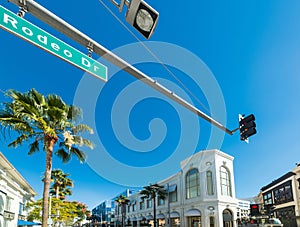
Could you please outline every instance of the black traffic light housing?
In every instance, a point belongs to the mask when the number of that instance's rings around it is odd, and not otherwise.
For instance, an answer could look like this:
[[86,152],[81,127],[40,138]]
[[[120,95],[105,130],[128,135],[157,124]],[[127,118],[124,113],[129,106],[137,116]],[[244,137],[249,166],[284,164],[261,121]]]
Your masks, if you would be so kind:
[[240,135],[240,139],[244,141],[247,141],[248,138],[253,135],[257,133],[256,128],[255,120],[255,116],[252,114],[251,114],[246,117],[240,117],[239,121]]
[[260,214],[259,204],[250,204],[250,216],[259,216]]

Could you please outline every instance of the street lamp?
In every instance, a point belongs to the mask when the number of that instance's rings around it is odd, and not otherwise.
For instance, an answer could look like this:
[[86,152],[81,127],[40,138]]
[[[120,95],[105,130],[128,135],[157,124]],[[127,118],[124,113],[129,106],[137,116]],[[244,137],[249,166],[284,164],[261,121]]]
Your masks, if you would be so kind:
[[170,186],[168,182],[167,184],[168,198],[168,227],[171,227],[171,223],[170,210]]
[[159,13],[143,0],[131,0],[130,2],[127,0],[123,0],[119,3],[118,3],[114,0],[110,0],[114,5],[118,7],[121,13],[124,6],[125,5],[126,5],[128,9],[126,13],[126,21],[141,33],[145,38],[149,39],[150,37],[153,33],[156,27],[158,21]]

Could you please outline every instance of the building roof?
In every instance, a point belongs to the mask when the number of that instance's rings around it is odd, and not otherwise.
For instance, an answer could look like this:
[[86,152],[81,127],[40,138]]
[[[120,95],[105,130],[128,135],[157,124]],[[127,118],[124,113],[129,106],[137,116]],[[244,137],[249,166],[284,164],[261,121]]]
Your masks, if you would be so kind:
[[265,191],[270,188],[290,177],[296,175],[294,172],[289,172],[285,174],[277,179],[273,181],[269,184],[261,188],[262,191]]
[[211,149],[209,150],[201,150],[195,153],[184,160],[180,162],[181,169],[184,169],[182,168],[190,163],[190,161],[191,161],[196,159],[200,157],[203,157],[207,155],[215,155],[220,156],[232,161],[234,160],[234,157],[221,151],[222,150],[215,149]]

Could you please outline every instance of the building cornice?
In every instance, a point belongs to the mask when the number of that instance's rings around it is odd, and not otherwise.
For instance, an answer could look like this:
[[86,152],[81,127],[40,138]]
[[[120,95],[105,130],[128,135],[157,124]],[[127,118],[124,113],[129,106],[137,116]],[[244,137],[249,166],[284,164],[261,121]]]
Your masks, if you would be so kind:
[[297,175],[293,172],[289,172],[279,178],[273,181],[269,184],[261,188],[261,191],[265,191],[278,184],[283,182],[285,180],[295,175]]
[[34,196],[38,194],[34,191],[34,190],[30,185],[15,168],[0,151],[0,165],[3,169],[1,170],[7,173],[5,174],[11,175],[16,182],[21,186],[21,188],[29,193]]

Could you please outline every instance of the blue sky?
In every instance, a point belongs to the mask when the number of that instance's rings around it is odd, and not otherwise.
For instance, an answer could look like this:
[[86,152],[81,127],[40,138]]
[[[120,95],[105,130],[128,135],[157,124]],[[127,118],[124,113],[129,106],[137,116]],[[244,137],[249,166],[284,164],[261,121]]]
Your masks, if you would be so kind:
[[[73,3],[55,0],[48,1],[42,0],[39,3],[108,49],[114,52],[136,67],[168,88],[191,102],[201,110],[231,129],[238,127],[238,114],[255,114],[258,134],[250,138],[250,144],[240,141],[237,132],[231,137],[153,90],[94,54],[93,57],[108,66],[109,81],[105,83],[56,57],[1,29],[0,34],[0,90],[13,89],[24,91],[34,88],[44,94],[54,93],[59,95],[69,104],[73,103],[83,108],[83,122],[93,126],[96,133],[91,138],[96,144],[95,150],[86,150],[89,157],[87,163],[81,164],[75,159],[64,165],[55,157],[53,168],[61,168],[64,172],[69,173],[75,185],[71,199],[85,202],[91,209],[104,200],[113,197],[127,187],[142,186],[152,183],[176,172],[179,168],[179,161],[198,151],[210,148],[218,148],[234,157],[234,167],[236,194],[238,198],[250,197],[258,194],[260,188],[294,168],[295,163],[299,162],[299,140],[298,135],[300,110],[299,105],[300,70],[299,65],[300,54],[299,1],[293,0],[286,4],[279,0],[208,1],[160,1],[148,0],[147,2],[160,13],[159,21],[155,32],[148,42],[125,22],[125,8],[122,13],[108,0],[97,0]],[[7,149],[8,141],[1,139],[0,150],[33,187],[41,198],[42,192],[41,176],[44,170],[45,156],[43,152],[27,156],[27,145],[16,149]],[[86,54],[86,49],[27,13],[24,18]],[[15,13],[19,10],[14,4],[4,1],[0,4]],[[0,92],[0,102],[10,101]],[[154,53],[154,57],[146,51],[145,46]],[[187,91],[174,77],[182,82]]]

